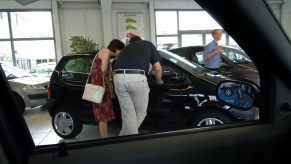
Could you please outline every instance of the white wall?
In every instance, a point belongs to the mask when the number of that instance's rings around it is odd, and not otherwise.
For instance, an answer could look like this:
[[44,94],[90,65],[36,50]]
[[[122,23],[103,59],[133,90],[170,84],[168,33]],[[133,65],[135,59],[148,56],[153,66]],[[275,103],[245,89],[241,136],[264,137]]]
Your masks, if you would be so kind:
[[142,14],[142,15],[144,22],[143,21],[144,27],[144,39],[149,40],[150,40],[150,34],[149,15],[149,10],[148,3],[113,3],[112,6],[112,26],[113,28],[112,33],[114,38],[122,39],[118,37],[118,24],[117,15],[120,13],[138,13]]
[[61,37],[62,51],[64,55],[70,52],[69,45],[70,45],[70,41],[69,40],[71,36],[81,36],[88,37],[98,44],[99,43],[103,46],[102,24],[100,5],[96,3],[89,2],[85,3],[67,2],[62,2],[64,3],[59,3],[58,7],[59,17],[60,31]]
[[13,0],[0,0],[0,10],[3,9],[51,9],[51,1],[49,0],[45,0],[37,1],[25,6],[23,6],[15,1]]

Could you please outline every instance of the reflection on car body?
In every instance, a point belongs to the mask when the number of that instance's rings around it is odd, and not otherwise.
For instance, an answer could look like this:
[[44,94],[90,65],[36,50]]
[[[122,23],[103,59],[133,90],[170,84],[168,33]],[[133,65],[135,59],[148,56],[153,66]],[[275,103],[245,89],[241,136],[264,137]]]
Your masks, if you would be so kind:
[[258,105],[254,103],[254,100],[257,99],[257,95],[259,94],[259,89],[255,87],[257,86],[250,84],[252,83],[233,81],[222,81],[224,82],[218,84],[217,95],[219,99],[231,105],[245,109],[248,109],[255,105],[257,106]]
[[[227,46],[221,46],[223,50],[221,53],[221,66],[220,71],[222,74],[234,79],[247,81],[252,82],[253,82],[258,86],[260,86],[260,80],[258,71],[255,65],[245,52],[239,49],[233,47]],[[198,64],[202,66],[204,65],[203,56],[203,52],[204,46],[189,46],[187,47],[183,47],[170,50],[172,52],[194,63]]]
[[27,107],[33,107],[43,105],[47,102],[47,87],[49,83],[49,79],[45,77],[34,77],[25,71],[13,66],[7,64],[1,63],[0,63],[3,69],[10,86],[19,105],[21,110],[24,111],[26,106]]
[[[148,115],[140,128],[150,130],[161,130],[178,129],[192,127],[223,124],[243,120],[251,120],[257,117],[257,111],[252,109],[243,111],[239,109],[231,107],[217,100],[215,92],[217,83],[230,78],[221,74],[214,74],[210,71],[177,55],[170,52],[160,50],[161,58],[160,62],[163,68],[163,75],[164,85],[158,87],[155,83],[155,72],[151,71],[148,76],[148,81],[150,88],[150,92],[148,110]],[[82,100],[82,94],[88,75],[93,57],[92,55],[76,55],[72,56],[65,56],[61,59],[52,75],[48,92],[50,96],[48,104],[48,108],[53,120],[53,126],[56,133],[64,138],[70,138],[79,134],[82,128],[83,124],[95,124],[92,111],[92,103]],[[113,99],[118,118],[115,123],[120,126],[120,111],[117,99]],[[68,121],[66,126],[64,121]]]

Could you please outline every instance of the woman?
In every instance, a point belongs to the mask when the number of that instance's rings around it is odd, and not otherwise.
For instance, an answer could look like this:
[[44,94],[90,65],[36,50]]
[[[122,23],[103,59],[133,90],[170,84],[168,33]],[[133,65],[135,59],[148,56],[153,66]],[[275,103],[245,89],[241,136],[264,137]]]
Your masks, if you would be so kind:
[[115,119],[115,114],[113,109],[112,98],[114,98],[114,95],[112,83],[112,74],[109,66],[110,62],[110,56],[117,56],[124,47],[124,43],[117,39],[113,39],[109,44],[107,48],[104,48],[99,51],[96,55],[95,59],[93,62],[93,66],[91,74],[92,75],[91,82],[93,84],[99,85],[103,85],[103,81],[105,84],[105,91],[102,102],[100,104],[94,103],[93,104],[93,110],[95,121],[99,122],[99,132],[101,137],[103,138],[108,137],[108,121]]

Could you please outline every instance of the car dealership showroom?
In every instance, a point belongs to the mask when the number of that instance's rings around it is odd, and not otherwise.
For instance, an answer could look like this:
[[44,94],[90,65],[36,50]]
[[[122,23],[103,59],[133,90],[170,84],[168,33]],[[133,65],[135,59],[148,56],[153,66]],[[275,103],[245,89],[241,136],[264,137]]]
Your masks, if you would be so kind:
[[[258,103],[253,101],[253,97],[258,96],[260,84],[260,75],[257,67],[252,60],[252,56],[247,54],[243,48],[244,43],[236,41],[232,35],[220,23],[211,12],[207,12],[196,2],[192,0],[0,0],[0,63],[15,99],[20,113],[22,113],[35,145],[49,145],[64,142],[69,143],[123,137],[123,126],[127,125],[124,120],[126,115],[121,110],[131,105],[120,105],[121,94],[116,95],[115,78],[120,72],[114,70],[112,63],[114,60],[122,68],[121,60],[115,52],[108,51],[108,68],[107,73],[111,72],[107,82],[111,84],[111,99],[115,118],[100,122],[96,121],[97,114],[93,108],[92,102],[82,99],[85,84],[89,81],[94,58],[97,53],[105,49],[113,39],[117,39],[124,43],[125,49],[142,41],[131,42],[131,38],[138,36],[143,40],[149,41],[157,49],[149,52],[158,53],[158,60],[161,67],[163,84],[157,84],[158,72],[156,62],[148,63],[149,71],[142,71],[147,78],[149,92],[148,97],[145,101],[147,107],[144,120],[137,124],[138,133],[128,133],[128,135],[154,135],[158,133],[167,133],[187,129],[229,125],[260,120],[260,115]],[[291,0],[266,0],[266,3],[287,34],[291,34]],[[208,62],[205,56],[216,48],[220,49],[214,55],[219,56],[218,61],[220,67],[216,69],[206,67]],[[108,132],[104,137],[101,133],[104,121],[108,128]],[[205,46],[217,42],[211,51],[207,52]],[[222,83],[223,80],[242,81],[241,83]],[[221,37],[217,39],[216,30],[221,31]],[[141,104],[132,104],[137,110]],[[126,55],[126,51],[121,50],[120,55]],[[140,48],[141,53],[149,51]],[[135,117],[140,117],[137,111]],[[129,61],[133,63],[139,61]]]

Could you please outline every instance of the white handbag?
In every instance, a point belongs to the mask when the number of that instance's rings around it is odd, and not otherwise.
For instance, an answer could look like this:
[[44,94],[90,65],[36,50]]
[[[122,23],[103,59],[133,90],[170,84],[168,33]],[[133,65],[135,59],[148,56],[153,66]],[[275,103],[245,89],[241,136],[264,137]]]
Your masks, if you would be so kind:
[[92,68],[96,57],[95,57],[92,64],[89,76],[88,76],[85,86],[83,94],[82,99],[92,102],[97,103],[101,103],[103,99],[103,96],[105,92],[105,86],[104,75],[103,78],[103,86],[99,86],[94,84],[88,83],[89,79],[91,75]]

